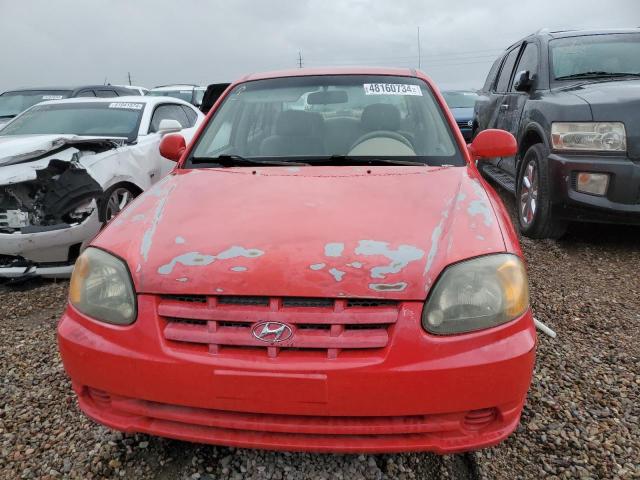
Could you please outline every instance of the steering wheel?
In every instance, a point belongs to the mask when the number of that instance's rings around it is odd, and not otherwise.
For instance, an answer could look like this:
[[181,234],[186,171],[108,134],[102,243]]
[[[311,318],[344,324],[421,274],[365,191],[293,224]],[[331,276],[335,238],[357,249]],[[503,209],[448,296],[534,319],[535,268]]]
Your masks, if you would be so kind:
[[373,131],[363,135],[356,140],[351,147],[350,151],[357,147],[360,144],[370,139],[375,138],[389,138],[398,141],[402,143],[410,149],[416,151],[410,140],[401,134],[396,132],[384,130],[379,130],[377,131]]

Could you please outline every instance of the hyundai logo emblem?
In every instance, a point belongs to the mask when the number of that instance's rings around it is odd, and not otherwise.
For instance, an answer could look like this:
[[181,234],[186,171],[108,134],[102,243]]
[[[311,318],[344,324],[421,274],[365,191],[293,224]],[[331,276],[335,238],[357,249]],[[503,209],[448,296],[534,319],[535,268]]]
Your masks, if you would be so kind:
[[293,333],[292,328],[286,324],[275,321],[266,321],[255,324],[252,329],[253,336],[259,340],[268,343],[278,343],[283,342],[292,337]]

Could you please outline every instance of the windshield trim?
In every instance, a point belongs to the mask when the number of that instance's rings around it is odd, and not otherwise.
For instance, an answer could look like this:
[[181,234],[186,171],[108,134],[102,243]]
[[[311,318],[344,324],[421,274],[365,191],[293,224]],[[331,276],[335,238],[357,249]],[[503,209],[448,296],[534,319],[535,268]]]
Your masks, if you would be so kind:
[[[443,162],[437,166],[467,166],[466,157],[459,144],[454,128],[458,128],[456,124],[451,125],[446,111],[448,107],[444,99],[440,100],[436,92],[430,83],[420,76],[401,73],[353,73],[336,73],[301,75],[286,75],[278,77],[262,78],[252,78],[240,81],[229,86],[226,90],[224,97],[218,99],[216,109],[206,116],[204,121],[200,128],[197,136],[190,146],[182,161],[178,162],[177,168],[186,170],[204,168],[202,164],[198,165],[191,162],[198,147],[203,140],[205,133],[216,116],[235,90],[240,86],[257,82],[301,78],[332,77],[382,77],[407,78],[421,83],[430,94],[450,138],[454,151],[453,156],[397,156],[387,157],[376,155],[368,158],[383,158],[403,160],[416,160],[424,158],[435,159],[445,159],[449,162],[459,161],[460,165]],[[299,156],[261,157],[244,157],[249,158],[270,159],[284,161],[289,159],[293,162],[305,162],[306,159],[311,160],[315,158],[326,158],[326,156]],[[236,168],[255,168],[255,164],[247,166],[239,166]],[[430,164],[425,161],[425,166],[435,166]]]

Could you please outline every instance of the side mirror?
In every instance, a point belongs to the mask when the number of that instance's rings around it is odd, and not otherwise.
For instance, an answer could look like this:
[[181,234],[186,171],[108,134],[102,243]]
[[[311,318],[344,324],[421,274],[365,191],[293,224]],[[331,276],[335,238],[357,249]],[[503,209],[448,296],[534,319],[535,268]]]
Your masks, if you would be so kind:
[[517,144],[516,140],[512,134],[506,131],[497,129],[488,129],[480,132],[475,138],[471,144],[467,147],[470,154],[474,160],[486,158],[507,157],[514,156],[517,152]]
[[179,121],[172,119],[162,119],[159,124],[157,132],[164,133],[180,131],[183,128]]
[[533,83],[532,79],[528,70],[524,70],[517,73],[515,79],[514,85],[514,89],[517,91],[525,92],[530,90]]
[[179,134],[170,134],[162,138],[159,147],[160,155],[165,158],[176,162],[179,160],[186,149],[186,142],[183,136]]

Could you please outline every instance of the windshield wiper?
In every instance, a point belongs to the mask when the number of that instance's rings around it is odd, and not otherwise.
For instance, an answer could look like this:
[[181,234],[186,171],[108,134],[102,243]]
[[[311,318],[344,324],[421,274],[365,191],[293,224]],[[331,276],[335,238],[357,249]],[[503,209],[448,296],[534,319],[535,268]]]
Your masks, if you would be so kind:
[[411,166],[425,166],[425,163],[406,160],[388,159],[384,158],[366,157],[360,157],[345,155],[331,155],[331,156],[317,160],[312,160],[313,164],[322,163],[330,163],[347,162],[373,164],[387,164]]
[[633,76],[635,77],[640,76],[640,72],[636,73],[628,72],[630,73],[620,72],[594,71],[587,72],[583,72],[559,77],[556,77],[556,80],[575,79],[583,78],[604,77],[616,77]]
[[288,166],[308,166],[311,164],[299,162],[272,160],[263,160],[259,159],[242,157],[242,156],[234,154],[223,154],[216,157],[192,157],[189,161],[193,164],[218,164],[224,167],[228,167],[236,165],[247,165]]

